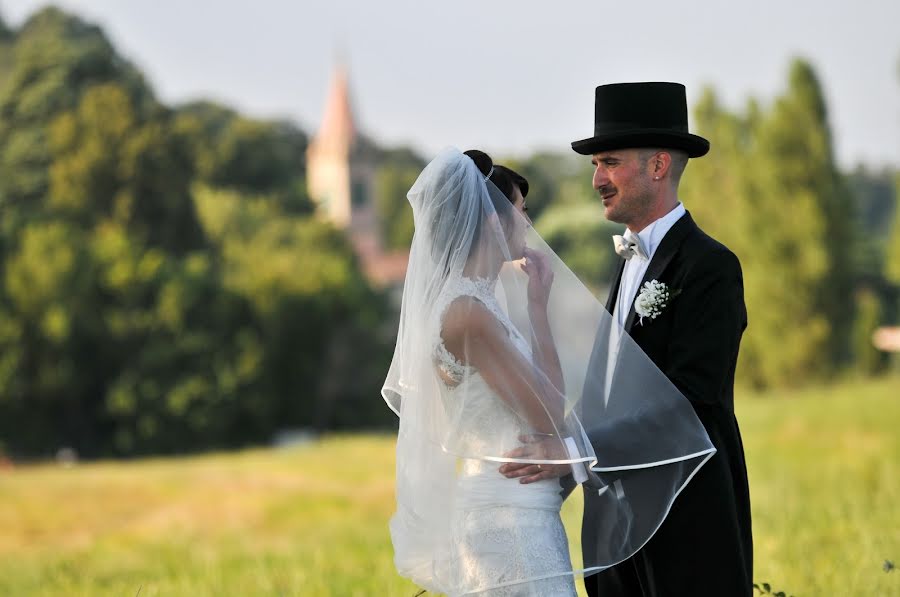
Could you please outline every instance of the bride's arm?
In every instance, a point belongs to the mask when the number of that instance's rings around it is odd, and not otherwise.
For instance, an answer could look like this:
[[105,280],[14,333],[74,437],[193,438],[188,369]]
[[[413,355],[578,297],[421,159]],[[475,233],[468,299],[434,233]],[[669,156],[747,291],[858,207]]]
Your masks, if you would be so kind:
[[459,298],[449,307],[444,318],[442,336],[445,346],[459,361],[476,369],[491,389],[539,433],[558,435],[564,430],[564,399],[556,384],[526,358],[512,343],[505,328],[483,304],[471,298]]
[[532,348],[536,364],[560,393],[564,395],[565,387],[560,361],[548,318],[546,306],[533,305],[529,304],[529,314],[532,327]]
[[532,328],[532,348],[536,363],[561,394],[565,393],[564,380],[560,361],[548,316],[548,304],[550,291],[553,281],[553,272],[546,260],[546,256],[537,251],[526,248],[525,252],[526,258],[522,269],[528,277],[528,313]]

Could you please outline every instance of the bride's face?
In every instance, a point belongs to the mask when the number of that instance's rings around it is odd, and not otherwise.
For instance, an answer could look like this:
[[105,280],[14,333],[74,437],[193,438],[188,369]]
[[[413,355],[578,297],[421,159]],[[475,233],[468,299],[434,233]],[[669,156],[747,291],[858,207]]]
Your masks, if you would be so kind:
[[525,241],[525,234],[526,230],[532,223],[527,214],[527,207],[525,199],[517,186],[514,186],[513,195],[513,205],[515,209],[522,217],[515,217],[508,224],[506,228],[507,242],[512,260],[516,260],[524,257]]

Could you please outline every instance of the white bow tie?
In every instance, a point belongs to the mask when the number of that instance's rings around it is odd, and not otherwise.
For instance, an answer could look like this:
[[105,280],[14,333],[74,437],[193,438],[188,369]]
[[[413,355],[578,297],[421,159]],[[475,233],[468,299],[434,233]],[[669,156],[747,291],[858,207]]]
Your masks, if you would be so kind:
[[613,239],[616,253],[627,261],[636,255],[645,260],[650,259],[644,249],[639,236],[635,234],[630,230],[626,230],[624,236],[620,235],[614,235]]

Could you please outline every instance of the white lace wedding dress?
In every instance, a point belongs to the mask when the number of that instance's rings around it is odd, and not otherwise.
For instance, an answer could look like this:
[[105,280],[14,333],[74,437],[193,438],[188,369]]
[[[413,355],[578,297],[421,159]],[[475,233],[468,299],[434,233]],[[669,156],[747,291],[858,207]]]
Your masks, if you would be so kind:
[[[558,480],[553,479],[527,484],[503,476],[498,470],[502,463],[490,460],[461,458],[459,463],[455,507],[450,513],[455,566],[451,574],[457,577],[453,585],[466,588],[470,593],[490,597],[567,597],[575,595],[567,538],[559,514],[562,502]],[[502,454],[520,445],[518,438],[521,434],[533,432],[487,384],[479,373],[462,364],[447,350],[438,334],[434,347],[435,363],[444,379],[442,398],[457,435],[452,440],[459,454]],[[511,323],[495,298],[493,281],[488,279],[460,277],[450,283],[439,306],[441,314],[458,297],[470,295],[485,305],[506,328],[514,345],[531,361],[532,357],[530,344]]]

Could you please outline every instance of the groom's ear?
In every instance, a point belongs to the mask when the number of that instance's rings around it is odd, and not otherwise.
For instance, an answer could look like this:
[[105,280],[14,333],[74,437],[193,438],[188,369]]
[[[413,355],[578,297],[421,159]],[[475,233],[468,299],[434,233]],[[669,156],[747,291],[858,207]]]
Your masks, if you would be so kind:
[[649,165],[651,168],[651,173],[654,178],[663,179],[669,171],[672,164],[672,154],[665,150],[659,150],[651,159]]

